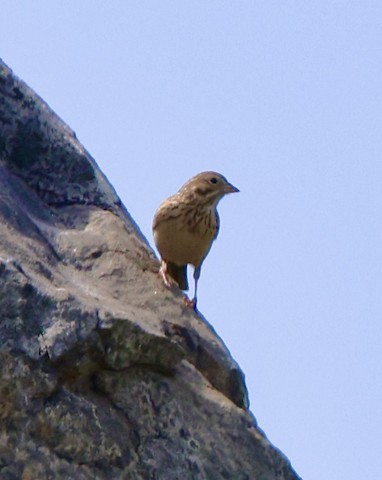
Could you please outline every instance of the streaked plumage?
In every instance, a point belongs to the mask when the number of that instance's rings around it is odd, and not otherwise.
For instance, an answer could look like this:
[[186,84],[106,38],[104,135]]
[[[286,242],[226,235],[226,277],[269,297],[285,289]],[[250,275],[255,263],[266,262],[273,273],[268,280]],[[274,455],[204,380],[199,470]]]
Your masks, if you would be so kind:
[[240,191],[228,182],[221,174],[214,172],[204,172],[195,176],[183,185],[180,190],[162,203],[155,214],[153,224],[154,240],[162,259],[162,264],[160,273],[166,285],[171,286],[175,281],[182,290],[188,290],[187,273],[187,263],[194,266],[195,291],[192,305],[196,305],[197,284],[200,273],[201,266],[219,232],[219,218],[216,208],[219,201],[226,194]]

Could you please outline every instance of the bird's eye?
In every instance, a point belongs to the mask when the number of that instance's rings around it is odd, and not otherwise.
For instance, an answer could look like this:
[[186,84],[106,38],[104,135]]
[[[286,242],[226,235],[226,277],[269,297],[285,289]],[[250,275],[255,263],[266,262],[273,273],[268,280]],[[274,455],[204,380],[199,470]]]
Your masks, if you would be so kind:
[[210,180],[211,183],[216,184],[218,183],[218,179],[216,177],[212,177]]

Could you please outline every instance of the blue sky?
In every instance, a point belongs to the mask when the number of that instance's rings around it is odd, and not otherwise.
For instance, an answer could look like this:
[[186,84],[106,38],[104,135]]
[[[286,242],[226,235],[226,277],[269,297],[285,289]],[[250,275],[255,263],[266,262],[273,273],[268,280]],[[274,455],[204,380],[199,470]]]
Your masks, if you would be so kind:
[[242,191],[223,200],[220,205],[221,233],[203,267],[199,287],[199,308],[219,333],[246,375],[252,410],[268,436],[289,458],[300,476],[309,480],[379,478],[382,467],[380,433],[382,426],[381,282],[382,268],[381,236],[382,120],[382,5],[381,1],[217,0],[48,1],[4,0],[0,11],[0,57],[24,80],[71,126],[104,172],[152,245],[151,220],[157,205],[197,172],[213,169],[222,173]]

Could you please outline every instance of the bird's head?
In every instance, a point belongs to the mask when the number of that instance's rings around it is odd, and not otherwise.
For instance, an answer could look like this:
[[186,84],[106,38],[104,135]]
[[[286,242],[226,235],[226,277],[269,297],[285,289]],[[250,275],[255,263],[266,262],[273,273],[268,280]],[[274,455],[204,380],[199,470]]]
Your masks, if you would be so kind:
[[191,178],[187,183],[183,185],[179,192],[192,195],[200,204],[205,204],[216,205],[223,196],[229,193],[240,192],[237,188],[227,181],[227,179],[222,175],[216,172],[209,171],[200,173]]

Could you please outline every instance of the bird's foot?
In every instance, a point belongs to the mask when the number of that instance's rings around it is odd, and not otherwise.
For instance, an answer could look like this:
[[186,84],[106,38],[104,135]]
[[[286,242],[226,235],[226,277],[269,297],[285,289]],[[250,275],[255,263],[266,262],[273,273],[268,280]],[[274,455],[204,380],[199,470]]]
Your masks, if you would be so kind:
[[162,262],[161,266],[158,273],[159,276],[163,281],[166,287],[170,289],[175,286],[178,286],[177,282],[169,275],[167,273],[167,264],[164,262]]
[[185,305],[189,308],[191,308],[195,311],[197,310],[196,305],[197,307],[197,302],[196,298],[190,299],[186,296],[184,297],[184,301]]

